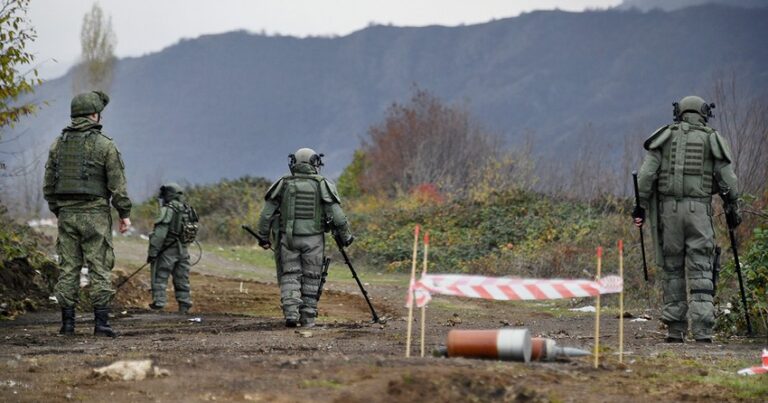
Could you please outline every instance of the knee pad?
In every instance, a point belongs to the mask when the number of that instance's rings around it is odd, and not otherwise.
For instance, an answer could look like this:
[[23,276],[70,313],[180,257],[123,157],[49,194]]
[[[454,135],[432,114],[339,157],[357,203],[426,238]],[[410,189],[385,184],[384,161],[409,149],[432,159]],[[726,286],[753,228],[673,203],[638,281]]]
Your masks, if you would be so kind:
[[681,276],[673,275],[675,276],[667,276],[665,271],[664,279],[662,283],[663,299],[664,303],[672,303],[686,301],[686,295],[685,288],[686,284],[685,279]]
[[285,275],[290,274],[294,274],[301,273],[302,269],[301,265],[297,262],[295,262],[288,264],[284,264],[281,268],[281,274]]
[[320,273],[310,272],[305,272],[302,277],[302,282],[301,286],[302,296],[306,296],[316,298],[320,287],[322,275]]
[[689,271],[689,283],[691,298],[692,301],[705,302],[713,302],[714,296],[714,288],[712,278],[712,273],[708,271],[694,271]]

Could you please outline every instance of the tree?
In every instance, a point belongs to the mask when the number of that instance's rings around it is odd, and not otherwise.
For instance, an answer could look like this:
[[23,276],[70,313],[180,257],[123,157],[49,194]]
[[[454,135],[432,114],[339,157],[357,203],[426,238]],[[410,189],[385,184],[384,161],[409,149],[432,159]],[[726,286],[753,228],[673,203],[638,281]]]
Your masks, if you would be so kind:
[[[429,184],[437,186],[439,190],[457,196],[466,196],[474,183],[488,172],[484,169],[493,161],[498,161],[502,154],[500,137],[491,134],[473,120],[465,107],[446,105],[427,91],[416,88],[408,104],[394,104],[388,109],[384,121],[371,127],[368,132],[370,138],[363,146],[366,161],[361,182],[363,191],[380,192],[391,195],[404,191],[410,191],[420,185]],[[506,167],[512,167],[511,161]]]
[[82,52],[81,61],[74,76],[73,87],[75,93],[94,90],[108,91],[112,82],[115,60],[114,50],[116,45],[116,36],[112,28],[111,16],[107,18],[98,3],[94,3],[92,10],[84,15],[80,36]]
[[362,193],[362,183],[361,185],[362,176],[365,171],[367,164],[365,153],[361,150],[356,150],[354,154],[352,162],[346,167],[339,177],[337,183],[338,190],[343,197],[348,198],[354,198],[360,196]]
[[28,45],[36,38],[35,31],[28,23],[26,19],[30,0],[2,0],[0,10],[0,131],[7,126],[11,126],[24,116],[34,113],[36,109],[36,104],[29,102],[18,103],[22,96],[32,93],[35,86],[42,82],[35,68],[30,67],[34,61],[34,55],[27,50]]
[[[38,106],[33,102],[23,100],[24,96],[33,93],[34,87],[43,82],[38,77],[38,71],[31,65],[34,61],[34,55],[26,50],[28,46],[36,37],[34,29],[28,23],[27,16],[30,0],[0,0],[0,143],[3,143],[2,134],[4,128],[11,127],[23,117],[34,113]],[[12,169],[10,173],[4,172],[0,173],[0,178],[12,178],[18,175],[18,169]],[[0,160],[0,171],[6,171],[6,164]],[[26,159],[21,165],[27,167]],[[5,196],[6,192],[3,188],[1,193]],[[5,141],[15,141],[18,137]],[[0,211],[4,211],[4,207],[0,206]]]
[[740,87],[735,73],[726,74],[721,72],[715,79],[711,98],[716,106],[714,110],[715,118],[713,125],[729,140],[732,150],[737,175],[739,179],[741,193],[747,193],[758,197],[765,191],[768,184],[768,100],[764,97],[754,96]]

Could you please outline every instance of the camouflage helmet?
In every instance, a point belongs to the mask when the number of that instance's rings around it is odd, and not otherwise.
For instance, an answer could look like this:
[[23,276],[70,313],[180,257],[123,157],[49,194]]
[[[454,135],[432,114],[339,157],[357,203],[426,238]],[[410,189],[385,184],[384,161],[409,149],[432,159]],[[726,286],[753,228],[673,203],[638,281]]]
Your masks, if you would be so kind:
[[71,118],[91,115],[95,113],[99,113],[106,107],[109,102],[109,98],[108,95],[100,91],[90,91],[92,92],[82,93],[74,96],[71,102]]
[[183,188],[179,184],[171,182],[165,184],[160,187],[159,196],[162,199],[167,201],[172,200],[177,197],[183,194]]
[[678,102],[673,103],[674,108],[673,113],[676,121],[679,121],[684,113],[689,112],[693,112],[698,114],[703,117],[705,121],[714,116],[711,110],[715,108],[715,103],[708,103],[698,96],[686,96]]
[[294,153],[289,155],[289,167],[292,167],[297,164],[303,163],[308,164],[316,168],[323,166],[322,158],[325,154],[318,154],[313,150],[309,148],[301,148]]

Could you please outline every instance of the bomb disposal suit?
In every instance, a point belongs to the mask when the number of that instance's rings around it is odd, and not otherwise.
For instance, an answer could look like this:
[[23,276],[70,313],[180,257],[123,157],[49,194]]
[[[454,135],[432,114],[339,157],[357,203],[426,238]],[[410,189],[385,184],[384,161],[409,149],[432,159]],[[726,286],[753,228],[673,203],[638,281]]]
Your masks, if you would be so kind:
[[52,144],[45,167],[43,192],[50,210],[58,219],[57,252],[59,256],[60,275],[54,291],[58,302],[62,308],[62,326],[60,333],[67,335],[74,334],[75,307],[79,298],[79,274],[82,267],[88,266],[91,283],[90,298],[93,305],[96,322],[95,334],[115,337],[114,333],[108,324],[108,307],[115,292],[111,283],[111,273],[114,263],[110,201],[123,223],[128,223],[121,231],[127,230],[132,204],[127,195],[123,161],[113,140],[102,133],[100,121],[102,111],[109,102],[109,97],[101,92],[95,91],[75,96],[71,103],[71,123]]
[[639,194],[641,207],[632,212],[636,224],[641,225],[645,218],[645,210],[648,209],[656,252],[656,264],[663,268],[663,310],[661,320],[668,325],[667,342],[682,342],[688,330],[688,317],[690,317],[692,335],[697,341],[711,342],[714,323],[713,290],[713,266],[715,239],[712,217],[711,195],[718,193],[723,197],[726,213],[740,221],[737,205],[737,180],[733,168],[731,152],[727,141],[715,130],[707,125],[715,104],[707,104],[700,97],[689,96],[674,104],[675,122],[659,129],[644,142],[647,153],[638,175]]
[[149,307],[153,309],[161,309],[167,304],[166,290],[168,279],[172,275],[175,296],[179,313],[186,313],[191,306],[189,274],[191,268],[188,250],[188,244],[194,242],[198,229],[198,217],[194,209],[185,202],[182,188],[178,184],[170,183],[160,187],[160,199],[162,204],[159,215],[149,236],[148,260],[151,264],[151,284],[153,301]]
[[[268,189],[257,227],[257,232],[262,239],[267,240],[274,229],[269,227],[275,216],[280,217],[274,222],[279,223],[279,243],[275,248],[279,254],[278,273],[281,292],[281,303],[287,326],[292,327],[299,323],[303,326],[313,326],[317,313],[317,303],[320,290],[324,257],[324,233],[330,230],[342,240],[342,244],[348,246],[353,240],[346,217],[340,205],[341,200],[334,184],[319,174],[318,169],[322,166],[321,155],[316,154],[313,150],[304,148],[289,156],[290,175],[284,176]],[[268,248],[271,242],[265,241],[261,245]]]

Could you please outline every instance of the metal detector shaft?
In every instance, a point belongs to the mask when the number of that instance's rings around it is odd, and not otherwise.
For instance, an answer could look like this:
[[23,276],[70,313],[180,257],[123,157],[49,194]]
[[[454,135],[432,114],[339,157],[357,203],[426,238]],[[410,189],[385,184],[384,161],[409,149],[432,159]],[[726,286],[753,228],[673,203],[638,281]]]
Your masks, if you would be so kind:
[[[644,235],[641,227],[638,228],[639,231],[642,255],[644,280],[647,282],[649,281],[648,274],[647,263],[644,244]],[[635,203],[636,207],[640,206],[639,190],[638,183],[637,174],[637,170],[632,172],[635,198]]]
[[[116,286],[116,290],[120,289],[124,284],[128,282],[131,278],[137,274],[142,270],[148,265],[152,262],[147,262],[135,271],[129,276],[123,280],[120,284]],[[175,242],[168,245],[163,248],[158,252],[158,256],[160,255],[172,246],[175,245]]]
[[[262,238],[256,233],[253,229],[246,225],[241,225],[242,230],[243,229],[255,238],[257,239],[257,240],[260,245],[265,244],[269,244],[269,241]],[[271,246],[267,249],[273,250]]]
[[146,267],[151,262],[147,262],[126,278],[118,285],[116,286],[116,290],[118,290],[134,276]]
[[348,256],[339,238],[334,235],[334,239],[336,243],[338,248],[344,259],[346,264],[349,268],[369,307],[372,315],[372,320],[375,324],[379,322],[379,318],[370,300],[367,292],[363,286]]
[[734,260],[740,288],[740,292],[748,334],[748,335],[752,336],[753,332],[749,314],[749,310],[746,298],[745,290],[739,258],[734,230],[729,223],[729,227],[728,231],[731,244],[732,251],[734,256]]

